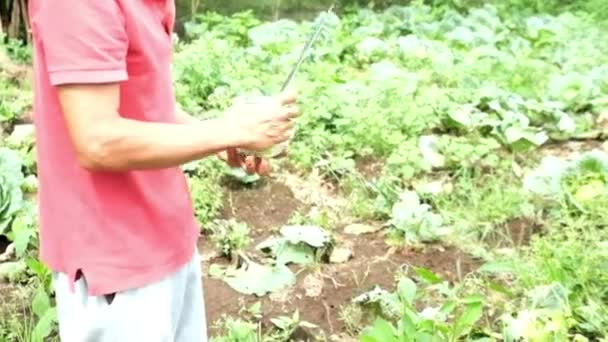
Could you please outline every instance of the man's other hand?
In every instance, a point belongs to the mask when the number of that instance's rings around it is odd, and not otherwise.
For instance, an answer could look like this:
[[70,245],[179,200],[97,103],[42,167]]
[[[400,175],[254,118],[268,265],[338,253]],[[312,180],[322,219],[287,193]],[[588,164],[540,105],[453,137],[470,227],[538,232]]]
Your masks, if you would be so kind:
[[222,160],[226,162],[230,167],[236,168],[240,168],[244,169],[247,173],[252,174],[256,173],[261,176],[265,176],[269,174],[271,170],[270,165],[268,160],[255,156],[251,155],[245,156],[238,153],[237,149],[231,148],[227,150],[218,153],[218,157]]

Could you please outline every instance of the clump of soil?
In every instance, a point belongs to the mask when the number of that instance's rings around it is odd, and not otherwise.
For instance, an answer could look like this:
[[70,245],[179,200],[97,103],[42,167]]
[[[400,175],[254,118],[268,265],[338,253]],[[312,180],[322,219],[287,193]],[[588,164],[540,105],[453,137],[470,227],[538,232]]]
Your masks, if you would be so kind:
[[541,150],[542,155],[547,156],[552,156],[561,158],[570,159],[574,155],[588,151],[596,149],[602,149],[602,141],[592,140],[588,140],[584,141],[569,141],[551,144],[544,146]]
[[367,179],[374,179],[381,175],[384,165],[384,163],[380,160],[370,157],[365,157],[357,160],[356,165],[358,171]]
[[496,229],[486,237],[486,244],[493,248],[515,247],[528,246],[533,236],[541,232],[542,228],[540,225],[532,220],[524,218],[517,218],[509,221]]
[[294,212],[299,210],[304,206],[301,202],[297,200],[289,187],[282,183],[272,181],[262,181],[258,184],[250,186],[230,186],[224,198],[224,206],[221,212],[222,219],[234,218],[240,221],[245,222],[254,228],[268,230],[279,227],[287,223]]

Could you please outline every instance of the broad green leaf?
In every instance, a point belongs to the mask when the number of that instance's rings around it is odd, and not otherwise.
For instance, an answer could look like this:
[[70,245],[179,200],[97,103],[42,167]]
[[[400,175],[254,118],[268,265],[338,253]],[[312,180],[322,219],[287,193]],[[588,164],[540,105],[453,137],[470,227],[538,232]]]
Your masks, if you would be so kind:
[[563,132],[568,133],[573,133],[576,129],[576,124],[572,117],[566,114],[564,114],[559,118],[558,125],[558,129]]
[[444,281],[441,277],[430,270],[424,268],[418,267],[414,267],[415,272],[425,281],[428,283],[433,284],[438,284],[442,282]]
[[461,337],[467,333],[482,316],[482,303],[476,302],[477,303],[468,304],[465,309],[463,313],[457,320],[455,324],[452,336],[454,340],[455,339]]
[[513,297],[514,293],[501,284],[497,283],[498,282],[489,281],[488,284],[488,288],[492,290],[505,295],[509,297]]
[[330,237],[328,233],[323,229],[319,227],[315,226],[305,226],[294,225],[290,226],[285,226],[280,229],[281,233],[289,242],[293,244],[297,244],[303,242],[313,247],[320,248],[326,245],[330,241]]
[[593,80],[586,75],[574,72],[563,75],[555,75],[550,78],[548,88],[549,96],[553,99],[561,101],[571,106],[585,104],[590,100],[593,90]]
[[[422,319],[433,323],[431,327],[434,327],[435,323],[445,322],[447,319],[447,315],[440,309],[442,308],[434,307],[427,307],[419,313],[419,317]],[[421,323],[417,324],[420,326]]]
[[415,283],[411,279],[407,278],[402,278],[398,284],[398,290],[400,298],[404,301],[411,306],[413,304],[416,294],[417,287]]
[[473,109],[472,108],[466,107],[462,107],[455,110],[451,111],[448,112],[448,116],[456,123],[460,125],[465,128],[468,128],[472,126],[472,120],[471,115],[469,110]]
[[397,42],[402,53],[407,56],[413,56],[422,59],[428,57],[427,46],[428,41],[424,41],[420,38],[414,35],[409,35],[407,36],[398,38]]
[[263,265],[251,262],[234,272],[225,274],[224,279],[228,285],[238,292],[249,295],[254,294],[258,296],[262,296],[268,293],[276,292],[294,284],[296,279],[295,275],[291,271],[287,266],[279,264],[272,266]]
[[39,287],[36,292],[36,294],[32,302],[32,310],[38,318],[42,317],[46,312],[46,311],[50,309],[50,300],[48,295],[43,287]]
[[543,132],[536,132],[531,130],[513,126],[506,128],[505,133],[506,142],[511,145],[519,145],[523,149],[527,148],[526,142],[535,146],[541,146],[548,140],[548,136]]
[[555,197],[561,193],[561,180],[569,164],[563,160],[553,156],[546,156],[541,162],[541,164],[524,178],[524,189],[531,192],[542,196]]
[[530,38],[534,40],[540,39],[543,34],[549,34],[553,35],[558,31],[559,27],[555,18],[548,16],[535,16],[529,17],[526,21],[526,25],[527,33]]
[[303,243],[296,244],[292,244],[286,241],[283,245],[277,248],[276,253],[276,262],[279,264],[283,264],[285,265],[291,263],[301,264],[303,265],[313,263],[315,254],[314,249],[310,246]]
[[0,147],[0,234],[3,234],[8,228],[17,212],[22,209],[24,202],[21,186],[24,180],[24,176],[22,172],[23,163],[18,153],[10,149],[4,147]]
[[388,45],[383,41],[377,38],[373,37],[367,37],[360,42],[360,43],[356,45],[357,52],[362,58],[371,59],[375,56],[379,58],[385,54],[389,51]]
[[457,302],[454,300],[450,300],[443,304],[441,308],[441,312],[447,315],[451,314],[456,308],[457,306]]
[[483,303],[484,301],[484,297],[478,294],[473,294],[475,295],[470,295],[466,297],[461,300],[463,303],[468,304]]
[[416,334],[415,341],[418,342],[437,342],[441,341],[441,338],[434,334],[432,334],[424,332],[420,332]]
[[458,42],[464,45],[468,45],[472,44],[475,38],[474,33],[470,28],[462,26],[460,26],[455,29],[447,34],[446,33],[446,38],[450,40]]
[[262,46],[285,43],[297,38],[298,30],[297,23],[291,20],[285,19],[278,20],[280,21],[266,23],[259,25],[249,30],[249,38],[254,46]]
[[[388,60],[382,60],[382,61],[371,64],[369,68],[370,78],[375,81],[387,81],[393,79],[399,79],[403,77],[408,74],[404,70],[400,68],[392,62]],[[414,80],[416,80],[416,76],[417,75],[413,74]]]
[[262,178],[257,174],[250,174],[246,172],[243,168],[237,167],[235,168],[229,168],[227,172],[227,174],[235,178],[241,182],[247,184],[254,183],[260,180]]
[[388,322],[382,319],[376,319],[373,326],[369,328],[364,331],[361,337],[361,342],[400,342],[395,336],[395,328]]
[[44,278],[48,273],[49,275],[50,271],[46,265],[41,262],[37,259],[29,257],[25,259],[25,263],[27,264],[27,268],[34,272],[38,277],[39,278]]
[[571,292],[560,283],[556,282],[549,285],[544,285],[538,286],[529,291],[528,295],[532,302],[532,307],[536,308],[558,310],[563,310],[568,307],[569,303],[568,297]]
[[22,218],[18,217],[13,223],[12,228],[12,233],[14,237],[15,252],[18,257],[22,257],[24,255],[31,240],[36,234],[35,228],[26,224]]
[[400,337],[406,337],[406,341],[410,341],[414,342],[417,330],[416,325],[418,319],[413,311],[406,309],[402,315],[400,328],[401,330]]
[[257,245],[257,248],[267,253],[270,253],[275,259],[277,263],[282,264],[296,263],[297,264],[308,264],[314,262],[315,254],[315,249],[304,242],[292,243],[284,237],[280,237],[276,238],[270,238]]
[[42,342],[46,340],[50,335],[56,327],[57,319],[57,312],[55,308],[50,308],[44,312],[43,316],[39,319],[34,328],[32,332],[32,342]]

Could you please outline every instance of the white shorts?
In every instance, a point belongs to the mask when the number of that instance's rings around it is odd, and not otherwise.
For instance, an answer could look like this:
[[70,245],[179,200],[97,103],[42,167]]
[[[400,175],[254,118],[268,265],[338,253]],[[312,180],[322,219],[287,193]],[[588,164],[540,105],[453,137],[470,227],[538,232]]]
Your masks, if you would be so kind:
[[199,256],[197,251],[189,263],[159,282],[140,288],[117,293],[111,301],[104,296],[88,296],[85,275],[74,284],[74,292],[70,291],[68,276],[62,273],[53,272],[53,280],[56,294],[60,341],[66,342],[207,342],[207,331]]

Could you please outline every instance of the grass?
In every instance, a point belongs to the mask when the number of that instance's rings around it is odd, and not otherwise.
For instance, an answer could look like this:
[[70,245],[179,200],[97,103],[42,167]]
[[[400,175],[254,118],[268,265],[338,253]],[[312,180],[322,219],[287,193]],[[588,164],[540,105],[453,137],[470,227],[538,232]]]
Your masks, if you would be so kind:
[[455,227],[455,233],[465,239],[472,237],[476,240],[483,240],[489,235],[495,233],[500,226],[514,219],[529,217],[535,213],[529,197],[522,188],[521,179],[510,169],[494,170],[488,173],[473,169],[466,169],[457,173],[453,181],[452,192],[439,195],[432,200],[438,208]]
[[14,291],[6,292],[10,295],[4,295],[1,300],[0,311],[0,342],[59,342],[59,338],[53,333],[43,339],[38,338],[36,334],[37,325],[39,320],[32,309],[32,302],[34,298],[35,289],[31,286],[20,286]]

